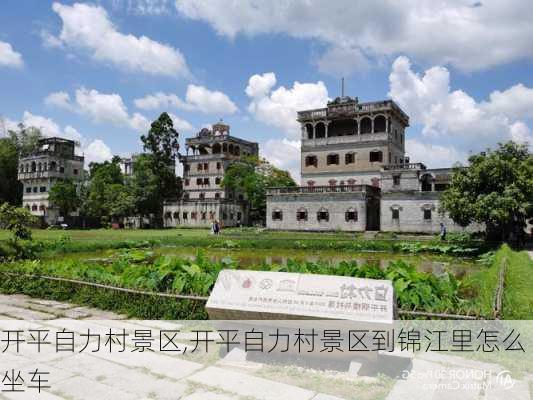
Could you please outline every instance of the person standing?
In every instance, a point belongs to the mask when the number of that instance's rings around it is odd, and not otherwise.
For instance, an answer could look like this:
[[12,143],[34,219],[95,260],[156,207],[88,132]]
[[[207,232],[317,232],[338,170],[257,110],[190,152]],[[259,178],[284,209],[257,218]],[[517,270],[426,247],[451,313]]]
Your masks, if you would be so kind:
[[447,240],[446,239],[446,233],[447,233],[445,225],[441,222],[440,225],[440,239],[443,241]]

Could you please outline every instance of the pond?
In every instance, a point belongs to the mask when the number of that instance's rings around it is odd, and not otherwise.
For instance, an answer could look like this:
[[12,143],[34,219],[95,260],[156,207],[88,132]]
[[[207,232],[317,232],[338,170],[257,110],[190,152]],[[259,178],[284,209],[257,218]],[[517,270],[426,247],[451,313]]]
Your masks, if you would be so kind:
[[[299,262],[321,262],[336,265],[343,261],[355,260],[359,264],[371,264],[384,268],[392,261],[400,259],[416,266],[420,271],[431,272],[438,275],[444,272],[450,272],[459,278],[479,267],[471,259],[423,254],[411,255],[399,253],[371,251],[365,252],[352,252],[329,250],[263,249],[224,249],[181,247],[164,246],[153,249],[156,255],[167,255],[190,259],[194,259],[200,251],[205,257],[214,262],[219,262],[224,258],[229,257],[236,262],[243,268],[250,268],[263,265],[285,265],[289,259]],[[104,251],[85,253],[71,253],[58,257],[62,259],[74,259],[88,261],[104,261],[116,254],[117,250]]]

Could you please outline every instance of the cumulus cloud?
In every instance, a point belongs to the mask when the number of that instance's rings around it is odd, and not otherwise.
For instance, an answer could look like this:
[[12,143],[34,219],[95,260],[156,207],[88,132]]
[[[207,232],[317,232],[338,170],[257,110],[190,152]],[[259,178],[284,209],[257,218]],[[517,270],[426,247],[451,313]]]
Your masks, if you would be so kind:
[[401,56],[394,61],[389,78],[390,82],[389,94],[411,117],[412,122],[422,124],[422,135],[427,138],[452,140],[458,146],[465,146],[473,151],[477,151],[501,141],[513,139],[532,142],[528,126],[522,120],[532,115],[530,107],[533,102],[533,90],[522,85],[517,85],[502,92],[497,91],[492,93],[487,101],[479,102],[462,90],[450,91],[450,73],[445,67],[439,66],[433,67],[420,74],[415,73],[412,69],[410,61],[407,57]]
[[421,162],[433,168],[444,168],[449,167],[456,163],[464,164],[467,158],[467,154],[456,149],[455,147],[447,145],[447,146],[438,145],[416,139],[406,139],[406,152],[410,157],[410,162]]
[[59,36],[54,38],[51,34],[45,32],[44,39],[45,45],[56,47],[61,45],[89,52],[95,60],[114,65],[127,70],[138,71],[154,75],[190,77],[190,72],[183,54],[178,50],[166,44],[160,43],[145,36],[136,36],[119,32],[117,28],[110,19],[105,9],[101,6],[88,4],[76,3],[71,6],[55,2],[52,7],[62,20],[62,28]]
[[285,138],[283,139],[271,139],[261,144],[260,148],[261,154],[260,152],[261,157],[265,158],[275,166],[281,169],[289,171],[293,179],[298,183],[300,179],[300,140],[290,140]]
[[516,0],[485,2],[479,3],[457,0],[443,2],[412,0],[399,1],[377,0],[371,2],[346,0],[327,2],[319,0],[295,0],[291,2],[243,0],[214,0],[210,1],[176,0],[177,11],[191,19],[208,22],[219,34],[232,38],[239,34],[254,35],[269,33],[283,33],[296,38],[313,39],[326,44],[326,52],[317,65],[323,70],[338,73],[339,65],[327,59],[331,57],[347,61],[353,69],[365,64],[365,60],[373,61],[382,57],[394,57],[401,54],[409,54],[418,61],[442,65],[450,64],[464,70],[478,70],[519,60],[533,58],[533,47],[530,43],[533,36],[533,9],[528,2]]
[[8,43],[0,40],[0,67],[4,66],[5,67],[10,67],[19,68],[23,66],[23,62],[22,55],[14,50],[12,46]]
[[[23,115],[20,121],[25,126],[38,128],[45,137],[60,137],[76,141],[80,151],[85,155],[85,166],[92,162],[101,162],[112,158],[112,153],[109,147],[100,139],[95,139],[91,140],[85,137],[73,127],[68,125],[63,128],[50,118],[43,116],[34,114],[28,111],[24,111]],[[17,129],[18,122],[7,120],[7,129]]]
[[174,128],[179,132],[184,131],[189,132],[194,130],[194,127],[187,121],[181,118],[174,114],[170,113],[169,114],[173,122]]
[[189,84],[186,91],[185,100],[183,100],[175,94],[168,94],[161,92],[157,92],[135,100],[134,103],[138,108],[146,110],[175,108],[190,111],[197,111],[208,114],[213,114],[224,115],[233,114],[238,111],[238,108],[232,100],[225,94],[219,91],[213,91],[201,86]]
[[95,139],[88,144],[83,150],[85,158],[86,165],[88,165],[92,162],[103,162],[109,160],[113,157],[111,150],[103,141],[99,139]]
[[93,121],[99,123],[110,123],[119,126],[126,126],[136,131],[146,131],[149,126],[149,121],[142,115],[138,113],[130,115],[127,108],[119,94],[105,94],[93,89],[87,89],[82,87],[75,92],[74,99],[66,92],[61,91],[49,94],[45,99],[45,104],[58,107],[84,115],[88,116]]
[[292,139],[296,139],[300,137],[300,128],[298,122],[296,121],[297,111],[308,109],[324,107],[328,100],[328,92],[325,84],[321,81],[314,83],[306,83],[294,82],[293,87],[289,88],[281,86],[272,91],[276,81],[276,77],[274,73],[267,73],[260,75],[255,75],[251,77],[245,90],[247,94],[251,97],[251,101],[248,107],[248,111],[258,120],[266,124],[279,128]]

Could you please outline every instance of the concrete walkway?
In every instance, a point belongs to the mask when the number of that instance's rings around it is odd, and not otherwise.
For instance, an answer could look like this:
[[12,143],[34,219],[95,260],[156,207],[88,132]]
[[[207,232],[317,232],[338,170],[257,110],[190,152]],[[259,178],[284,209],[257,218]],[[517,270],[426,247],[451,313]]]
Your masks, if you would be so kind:
[[[128,349],[122,353],[104,351],[77,353],[59,353],[53,348],[43,354],[33,355],[22,352],[16,354],[0,353],[0,379],[10,369],[29,370],[38,367],[49,372],[50,388],[40,393],[8,393],[0,391],[0,400],[35,398],[43,400],[111,399],[218,400],[330,400],[384,398],[388,400],[454,398],[483,400],[496,399],[530,400],[528,382],[518,380],[510,390],[501,390],[495,380],[502,369],[499,365],[478,362],[436,353],[426,353],[416,356],[413,361],[413,368],[406,379],[398,380],[389,391],[379,379],[328,371],[309,370],[291,366],[270,366],[238,359],[222,359],[205,354],[195,357],[156,351],[139,353]],[[0,295],[0,331],[15,320],[24,320],[34,328],[45,329],[55,332],[65,329],[81,334],[97,330],[105,331],[111,328],[137,330],[179,329],[181,322],[124,320],[125,316],[105,311],[55,301],[35,299],[22,295]],[[484,373],[462,382],[464,387],[450,392],[444,397],[441,388],[455,383],[447,377],[461,369],[474,369]],[[183,343],[192,332],[181,332],[175,341]],[[477,376],[489,377],[487,382],[476,382]],[[154,347],[158,349],[160,345],[157,338]]]

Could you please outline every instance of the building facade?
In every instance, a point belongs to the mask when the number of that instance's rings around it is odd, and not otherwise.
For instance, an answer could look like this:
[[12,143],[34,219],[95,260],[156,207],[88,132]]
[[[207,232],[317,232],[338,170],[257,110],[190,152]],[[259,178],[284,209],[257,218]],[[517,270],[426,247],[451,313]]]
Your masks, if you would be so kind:
[[[406,129],[409,125],[409,118],[393,100],[364,103],[359,103],[358,98],[340,97],[331,102],[324,108],[298,112],[297,119],[301,126],[301,188],[270,188],[267,195],[267,228],[272,229],[322,231],[328,230],[353,231],[376,231],[437,233],[440,229],[440,222],[444,223],[449,231],[464,230],[439,211],[439,194],[448,187],[452,172],[452,168],[428,169],[421,163],[411,163],[405,152],[405,141]],[[468,231],[480,230],[480,226],[469,226]]]
[[228,166],[246,156],[258,156],[258,144],[241,139],[230,135],[230,126],[221,122],[213,125],[210,129],[204,128],[195,137],[186,139],[186,154],[178,157],[183,167],[183,191],[181,199],[165,203],[164,209],[165,225],[169,227],[182,226],[209,226],[214,220],[218,221],[224,226],[234,226],[248,223],[248,205],[244,194],[235,192],[221,186],[222,179]]
[[49,200],[49,193],[54,184],[63,180],[71,180],[79,187],[84,179],[84,157],[75,154],[75,141],[53,137],[39,140],[37,149],[32,154],[19,160],[19,168],[18,179],[23,185],[23,206],[36,216],[42,217],[47,224],[54,224],[58,222],[59,212]]

